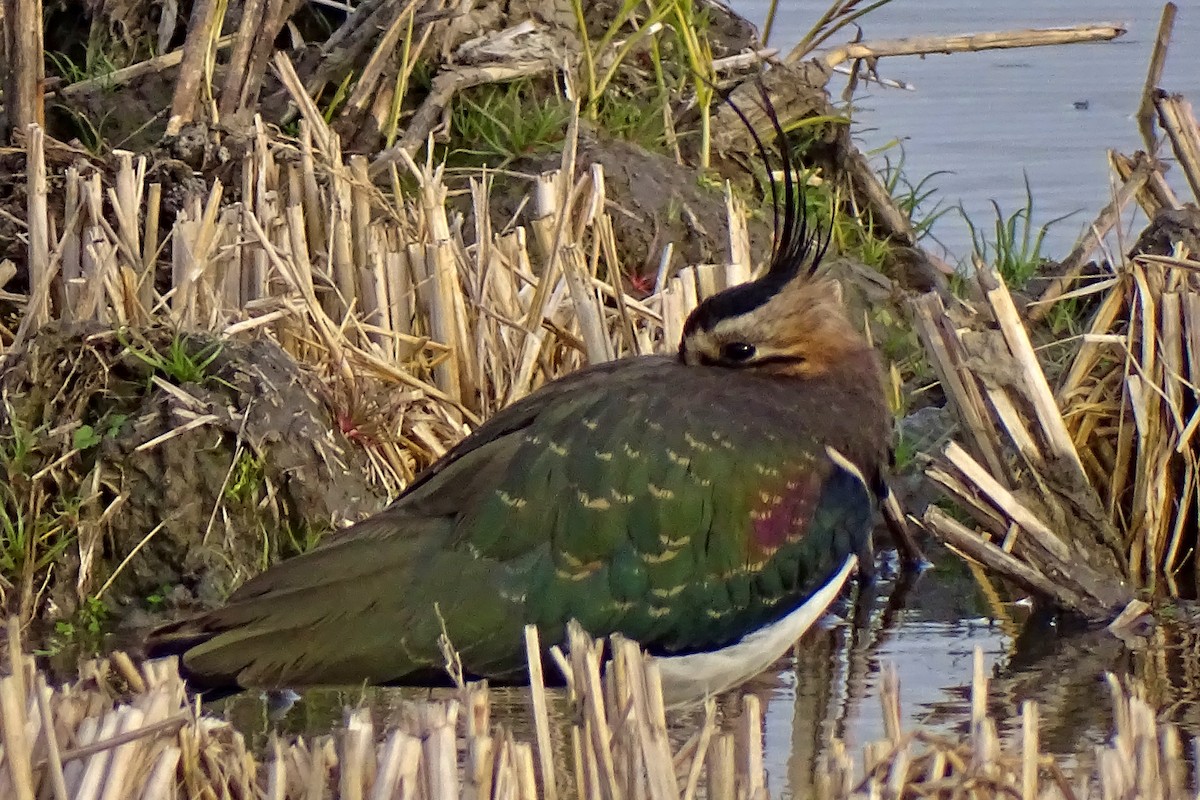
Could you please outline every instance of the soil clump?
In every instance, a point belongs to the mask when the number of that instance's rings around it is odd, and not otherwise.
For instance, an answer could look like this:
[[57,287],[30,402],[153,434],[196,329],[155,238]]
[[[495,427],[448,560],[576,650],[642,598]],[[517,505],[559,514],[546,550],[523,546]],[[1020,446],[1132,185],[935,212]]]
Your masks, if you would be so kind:
[[145,622],[145,613],[216,605],[237,585],[279,558],[310,548],[323,534],[380,508],[384,501],[367,481],[362,448],[342,435],[319,387],[283,350],[267,339],[244,341],[154,327],[118,331],[92,324],[50,324],[0,365],[0,391],[5,399],[0,421],[0,463],[8,489],[2,496],[6,523],[23,526],[30,541],[25,556],[42,561],[26,586],[6,587],[7,609],[48,619],[69,618],[90,602],[92,612]]

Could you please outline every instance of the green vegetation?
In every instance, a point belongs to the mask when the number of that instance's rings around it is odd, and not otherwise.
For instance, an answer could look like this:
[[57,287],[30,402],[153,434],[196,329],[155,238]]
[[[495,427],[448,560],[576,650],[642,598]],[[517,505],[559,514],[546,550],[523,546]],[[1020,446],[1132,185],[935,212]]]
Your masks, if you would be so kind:
[[[833,252],[847,255],[874,269],[882,271],[891,247],[890,243],[876,234],[870,213],[858,213],[846,208],[846,201],[839,187],[827,182],[820,182],[813,186],[813,171],[802,171],[798,178],[801,182],[808,182],[809,187],[805,193],[806,211],[810,220],[814,220],[821,228],[829,227]],[[770,197],[768,188],[766,196]]]
[[1056,337],[1069,336],[1077,336],[1083,332],[1082,319],[1084,307],[1082,296],[1073,296],[1057,300],[1049,309],[1046,318],[1052,332]]
[[327,531],[306,523],[297,523],[290,521],[282,527],[287,537],[283,556],[298,555],[308,552],[318,545]]
[[675,22],[674,29],[686,58],[687,73],[700,113],[700,126],[699,167],[706,169],[710,166],[711,132],[711,109],[716,81],[708,32],[710,21],[706,11],[699,10],[696,0],[675,0],[673,7]]
[[990,239],[982,228],[977,227],[962,208],[958,208],[970,231],[976,257],[993,265],[1011,288],[1018,289],[1024,286],[1039,270],[1044,260],[1041,249],[1044,238],[1050,227],[1068,218],[1070,214],[1058,217],[1040,226],[1033,224],[1034,203],[1027,175],[1025,181],[1025,205],[1006,217],[996,201],[991,201],[996,214]]
[[75,450],[87,451],[101,444],[103,440],[115,438],[128,418],[128,414],[116,413],[104,415],[102,427],[100,429],[82,422],[72,435],[72,445]]
[[[865,15],[891,2],[891,0],[875,0],[864,5],[861,0],[835,0],[800,40],[795,49],[804,58],[818,48],[838,32],[854,24]],[[769,39],[779,0],[772,0],[763,33],[764,46]]]
[[79,500],[72,498],[59,498],[45,508],[47,498],[38,494],[35,503],[25,504],[9,485],[0,488],[0,604],[8,605],[11,593],[15,591],[18,602],[27,599],[29,593],[35,591],[34,577],[50,566],[72,541],[75,534],[69,524],[78,517]]
[[75,138],[91,154],[100,155],[124,144],[127,122],[122,116],[124,110],[118,102],[110,102],[116,89],[109,78],[120,69],[154,55],[152,42],[149,38],[129,45],[100,26],[92,26],[91,34],[86,42],[62,51],[47,51],[45,55],[47,78],[56,79],[64,86],[88,82],[94,88],[81,95],[58,93],[49,103],[48,108],[60,115],[65,128],[59,135],[64,138]]
[[57,620],[45,646],[39,650],[35,651],[37,655],[53,657],[64,653],[83,652],[95,652],[100,649],[101,641],[107,629],[106,625],[112,612],[100,598],[89,596],[71,618]]
[[164,607],[167,601],[167,596],[170,590],[170,586],[164,585],[156,591],[151,593],[145,597],[145,604],[148,609],[152,611],[158,610]]
[[247,448],[243,448],[240,452],[234,465],[224,491],[224,500],[231,503],[247,503],[256,501],[265,485],[265,466],[261,458]]
[[611,91],[599,102],[597,121],[601,129],[616,137],[636,144],[647,150],[658,152],[667,152],[672,132],[668,128],[670,110],[669,97],[665,91],[650,100],[628,97],[623,92]]
[[46,460],[42,453],[52,435],[47,425],[29,428],[13,415],[11,405],[6,405],[8,429],[0,435],[0,468],[3,474],[0,483],[0,608],[22,613],[32,607],[44,589],[57,559],[78,536],[83,498],[77,494],[62,492],[52,495],[42,485],[50,469],[41,465]]
[[887,241],[876,236],[869,215],[858,215],[838,212],[834,218],[832,232],[832,241],[836,251],[853,256],[869,267],[882,271],[890,250],[890,245]]
[[[67,118],[76,138],[91,154],[100,154],[109,146],[108,141],[111,137],[118,108],[115,104],[108,104],[106,109],[97,116],[90,110],[60,95],[52,104],[52,108],[57,109]],[[46,58],[49,63],[51,76],[56,73],[65,85],[91,80],[98,80],[101,93],[107,93],[111,90],[104,79],[118,69],[106,53],[95,51],[90,47],[87,56],[82,64],[77,63],[64,53],[47,53]]]
[[355,73],[352,69],[343,79],[334,91],[333,95],[324,105],[322,109],[322,116],[326,123],[332,122],[336,113],[342,106],[345,102],[356,77]]
[[903,474],[911,471],[921,453],[916,443],[905,435],[902,428],[898,428],[895,436],[893,448],[893,471],[898,474]]
[[96,39],[89,42],[81,60],[74,59],[69,54],[61,52],[47,52],[46,57],[49,75],[60,78],[64,85],[88,81],[97,80],[103,85],[106,79],[119,69],[112,52],[101,45]]
[[518,158],[552,149],[561,145],[571,114],[571,106],[566,100],[555,96],[541,97],[531,81],[527,79],[506,84],[481,87],[461,93],[454,102],[451,119],[453,134],[450,155],[466,155],[473,161],[499,169],[507,166]]
[[937,194],[937,188],[928,184],[946,171],[935,171],[921,178],[917,183],[913,184],[905,171],[905,155],[902,147],[898,142],[881,149],[885,150],[892,146],[899,148],[899,155],[894,164],[891,158],[884,154],[884,166],[879,175],[887,192],[896,202],[898,207],[908,216],[917,240],[927,237],[934,223],[953,208],[949,206],[944,206],[942,200],[937,200],[931,209],[925,210],[926,203]]
[[[572,5],[582,40],[585,99],[583,106],[587,116],[594,119],[598,116],[598,104],[625,61],[647,36],[652,36],[667,17],[677,13],[686,18],[686,12],[679,6],[692,6],[688,0],[669,0],[650,4],[650,11],[646,17],[635,20],[635,14],[643,5],[642,0],[625,0],[598,42],[593,46],[588,35],[586,16],[583,0],[573,0]],[[610,65],[603,73],[598,72],[601,59],[614,45],[616,38],[623,33],[629,23],[636,23],[636,31],[617,46]]]
[[221,380],[209,372],[209,368],[222,352],[223,344],[215,341],[194,350],[185,336],[177,332],[165,350],[161,350],[142,339],[135,343],[130,338],[130,332],[126,330],[117,332],[117,337],[127,353],[150,368],[153,374],[163,377],[178,385],[189,384],[203,384],[209,380]]
[[[626,0],[597,41],[587,35],[586,10],[581,0],[575,0],[574,8],[584,39],[579,91],[580,115],[603,134],[628,141],[653,151],[667,152],[676,141],[672,112],[672,97],[694,96],[700,119],[695,130],[683,135],[697,135],[701,138],[699,162],[707,167],[709,154],[709,124],[715,80],[707,34],[710,23],[707,10],[691,0]],[[501,169],[521,157],[561,147],[574,105],[551,79],[541,78],[477,87],[457,93],[451,104],[449,156],[464,155],[472,161]],[[413,70],[407,85],[420,87],[429,81],[428,68],[420,61]]]

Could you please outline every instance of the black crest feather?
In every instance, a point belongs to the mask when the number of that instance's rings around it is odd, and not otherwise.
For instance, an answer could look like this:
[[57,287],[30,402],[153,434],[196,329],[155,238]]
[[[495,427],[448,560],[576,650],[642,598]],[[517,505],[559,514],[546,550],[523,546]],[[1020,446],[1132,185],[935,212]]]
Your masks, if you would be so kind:
[[779,196],[779,186],[774,176],[770,154],[762,138],[746,115],[727,93],[721,98],[739,118],[749,133],[765,169],[770,186],[774,220],[774,238],[771,259],[768,270],[762,279],[785,284],[802,273],[812,275],[827,251],[831,240],[832,224],[823,232],[809,219],[804,183],[798,179],[796,165],[792,156],[793,142],[783,127],[776,110],[761,80],[757,84],[762,109],[771,125],[779,149],[783,187],[782,197]]
[[767,302],[786,284],[803,275],[812,276],[829,247],[832,236],[832,223],[824,232],[809,219],[804,183],[797,178],[790,137],[784,129],[768,93],[761,82],[757,82],[761,107],[769,122],[778,145],[782,178],[782,197],[779,183],[774,176],[772,160],[763,139],[745,113],[727,92],[720,93],[721,99],[738,117],[749,133],[765,170],[770,189],[773,214],[773,241],[771,258],[766,273],[755,281],[731,288],[707,299],[695,309],[685,325],[685,333],[696,328],[709,329],[719,320],[747,313]]

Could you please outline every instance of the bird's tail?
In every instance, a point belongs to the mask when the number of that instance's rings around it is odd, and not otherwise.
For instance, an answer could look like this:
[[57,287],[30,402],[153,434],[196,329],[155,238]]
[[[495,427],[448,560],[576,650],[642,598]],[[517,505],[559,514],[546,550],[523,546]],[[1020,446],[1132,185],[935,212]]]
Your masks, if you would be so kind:
[[208,624],[209,615],[203,614],[165,624],[153,630],[147,637],[144,648],[144,654],[147,659],[153,659],[174,657],[178,659],[178,666],[181,676],[192,690],[203,696],[205,700],[213,700],[242,691],[235,674],[226,675],[209,672],[199,673],[189,669],[184,655],[190,650],[210,641],[222,632]]

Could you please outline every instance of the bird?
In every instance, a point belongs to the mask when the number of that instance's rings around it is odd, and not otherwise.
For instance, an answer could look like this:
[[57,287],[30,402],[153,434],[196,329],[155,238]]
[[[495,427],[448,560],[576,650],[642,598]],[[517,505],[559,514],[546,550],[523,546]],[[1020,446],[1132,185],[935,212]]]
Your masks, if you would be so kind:
[[147,657],[176,656],[191,688],[215,696],[243,690],[358,684],[434,684],[446,681],[441,636],[453,643],[466,677],[509,683],[527,679],[524,626],[535,625],[546,648],[563,642],[571,620],[595,637],[622,634],[664,661],[663,675],[684,683],[669,694],[682,702],[742,683],[784,653],[825,608],[853,570],[868,576],[873,562],[872,528],[886,497],[891,428],[879,357],[843,312],[838,284],[819,270],[831,237],[810,220],[785,133],[771,109],[784,177],[775,178],[764,142],[751,129],[769,178],[776,230],[768,266],[760,277],[710,296],[693,309],[672,354],[630,356],[585,367],[549,383],[493,415],[417,477],[392,504],[305,553],[280,562],[238,587],[223,606],[152,630],[145,647]]

